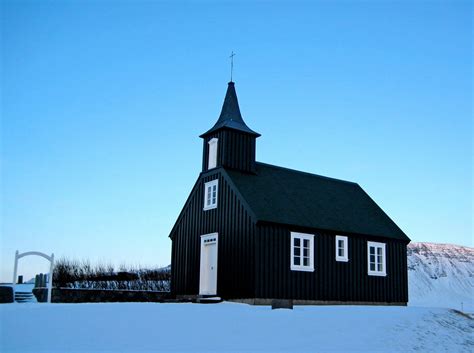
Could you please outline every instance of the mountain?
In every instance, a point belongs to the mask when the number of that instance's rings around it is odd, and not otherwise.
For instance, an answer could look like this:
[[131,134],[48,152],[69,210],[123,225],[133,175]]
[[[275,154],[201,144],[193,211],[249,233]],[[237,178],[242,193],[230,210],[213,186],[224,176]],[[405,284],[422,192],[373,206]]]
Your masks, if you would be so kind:
[[407,248],[408,262],[409,294],[409,305],[417,306],[446,307],[472,312],[474,311],[474,248],[449,244],[443,244],[419,242],[411,242]]

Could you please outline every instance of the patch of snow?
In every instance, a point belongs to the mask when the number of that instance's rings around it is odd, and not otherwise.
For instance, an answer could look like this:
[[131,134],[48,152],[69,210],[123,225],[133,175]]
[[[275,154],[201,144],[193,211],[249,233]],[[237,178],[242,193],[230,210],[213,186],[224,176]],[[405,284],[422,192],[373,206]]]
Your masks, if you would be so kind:
[[[32,291],[34,287],[34,282],[33,284],[29,283],[24,283],[22,284],[16,284],[15,287],[15,291],[18,292],[32,292]],[[14,285],[11,283],[3,283],[2,286],[7,286],[11,287]]]

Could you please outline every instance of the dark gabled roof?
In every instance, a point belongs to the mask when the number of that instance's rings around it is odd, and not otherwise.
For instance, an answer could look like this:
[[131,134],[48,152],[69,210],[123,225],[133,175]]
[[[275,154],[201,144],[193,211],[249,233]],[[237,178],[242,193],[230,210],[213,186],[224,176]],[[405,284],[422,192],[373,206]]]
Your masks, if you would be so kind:
[[253,135],[257,137],[261,135],[249,128],[245,123],[241,115],[235,88],[234,82],[229,82],[226,94],[220,116],[218,120],[214,126],[209,130],[199,137],[204,137],[209,134],[223,128],[227,128],[240,131],[246,133]]
[[228,174],[259,221],[269,222],[338,232],[378,236],[406,241],[410,240],[407,236],[364,191],[358,184],[257,162],[256,167],[256,174],[243,173],[236,170],[225,170]]

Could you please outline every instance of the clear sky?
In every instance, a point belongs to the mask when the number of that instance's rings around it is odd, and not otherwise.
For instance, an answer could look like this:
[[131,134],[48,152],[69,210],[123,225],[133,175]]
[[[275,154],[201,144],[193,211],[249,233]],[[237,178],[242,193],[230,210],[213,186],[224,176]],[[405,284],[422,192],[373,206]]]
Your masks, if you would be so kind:
[[[472,246],[472,153],[472,3],[468,1],[314,2],[200,2],[34,1],[1,2],[2,44],[1,48],[2,182],[1,207],[1,280],[11,280],[14,251],[37,250],[62,256],[106,262],[157,266],[170,264],[171,241],[167,237],[201,169],[202,140],[197,136],[211,127],[218,118],[229,78],[229,53],[235,51],[234,79],[244,120],[263,136],[257,140],[257,160],[291,168],[358,182],[414,241],[444,242]],[[20,263],[20,273],[28,277],[47,268],[45,261],[31,258]]]

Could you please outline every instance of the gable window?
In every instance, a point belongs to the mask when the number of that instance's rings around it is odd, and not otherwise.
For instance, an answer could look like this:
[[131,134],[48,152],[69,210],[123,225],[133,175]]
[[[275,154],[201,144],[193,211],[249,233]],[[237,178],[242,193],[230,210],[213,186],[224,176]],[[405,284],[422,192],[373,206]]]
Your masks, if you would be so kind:
[[217,138],[213,138],[208,142],[209,146],[208,165],[208,169],[211,169],[216,167],[217,163],[217,154],[218,140]]
[[205,183],[204,190],[204,210],[207,210],[212,209],[217,207],[218,189],[218,179]]
[[368,275],[379,276],[386,276],[386,243],[372,242],[368,241]]
[[291,232],[291,264],[290,268],[294,271],[307,271],[314,272],[314,235],[310,234]]
[[337,235],[336,238],[336,261],[347,262],[348,262],[348,238],[347,236],[343,236]]

